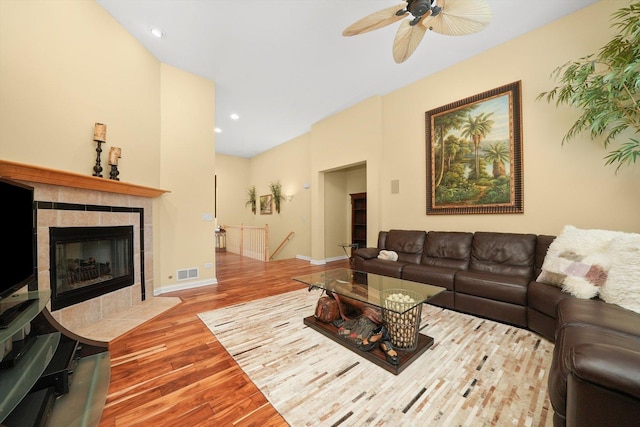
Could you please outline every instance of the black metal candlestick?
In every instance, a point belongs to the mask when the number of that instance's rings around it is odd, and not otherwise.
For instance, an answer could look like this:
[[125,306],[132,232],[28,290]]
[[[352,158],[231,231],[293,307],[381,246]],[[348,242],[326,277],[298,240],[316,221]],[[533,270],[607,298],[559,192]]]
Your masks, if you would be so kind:
[[111,164],[110,179],[119,181],[118,174],[119,176],[119,172],[116,164]]
[[97,144],[96,153],[97,151],[96,164],[93,168],[94,172],[93,176],[99,177],[103,177],[101,173],[103,169],[101,165],[101,154],[102,150],[101,145],[104,141],[96,141]]

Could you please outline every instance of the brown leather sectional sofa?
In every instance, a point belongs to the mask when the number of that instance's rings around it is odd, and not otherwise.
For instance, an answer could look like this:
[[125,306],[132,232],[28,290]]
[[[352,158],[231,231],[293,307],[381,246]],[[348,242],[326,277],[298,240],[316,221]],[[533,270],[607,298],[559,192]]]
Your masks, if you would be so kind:
[[[542,267],[547,250],[555,236],[512,233],[482,232],[452,232],[405,230],[380,231],[377,248],[361,248],[354,251],[352,265],[354,269],[443,287],[447,289],[428,303],[532,330],[556,344],[548,381],[548,391],[554,411],[554,426],[634,426],[640,424],[640,314],[598,299],[586,300],[574,298],[557,287],[536,281]],[[398,253],[398,261],[377,258],[382,249]]]

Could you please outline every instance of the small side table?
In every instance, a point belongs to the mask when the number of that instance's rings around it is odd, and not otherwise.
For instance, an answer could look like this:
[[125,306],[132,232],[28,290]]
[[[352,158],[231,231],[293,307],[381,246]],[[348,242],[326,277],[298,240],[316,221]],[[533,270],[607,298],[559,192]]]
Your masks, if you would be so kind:
[[[339,246],[342,247],[345,254],[349,259],[351,266],[353,259],[353,250],[360,248],[358,243],[340,243]],[[350,255],[347,251],[347,247],[351,249],[351,253]]]
[[215,230],[215,252],[226,252],[226,232],[223,228],[219,228]]

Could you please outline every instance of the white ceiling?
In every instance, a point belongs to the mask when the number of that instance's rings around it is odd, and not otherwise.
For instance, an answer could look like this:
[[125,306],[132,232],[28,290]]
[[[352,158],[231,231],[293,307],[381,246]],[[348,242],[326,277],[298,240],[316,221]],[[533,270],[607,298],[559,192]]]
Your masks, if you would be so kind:
[[[312,124],[375,95],[384,95],[593,3],[598,0],[486,0],[493,12],[492,22],[484,31],[469,36],[453,37],[429,32],[411,57],[403,64],[396,64],[392,57],[392,45],[399,22],[373,32],[344,38],[341,30],[365,15],[402,2],[397,0],[98,0],[96,1],[160,61],[214,81],[216,90],[216,126],[223,130],[215,136],[216,152],[249,158],[309,131]],[[155,25],[167,34],[161,39],[153,37],[148,30]],[[235,121],[228,116],[236,112],[241,118]]]

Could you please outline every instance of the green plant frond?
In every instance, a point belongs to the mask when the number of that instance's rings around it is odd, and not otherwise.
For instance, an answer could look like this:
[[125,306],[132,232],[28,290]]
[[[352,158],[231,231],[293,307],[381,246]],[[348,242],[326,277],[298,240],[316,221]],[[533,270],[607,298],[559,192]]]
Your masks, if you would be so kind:
[[[592,139],[602,138],[602,143],[606,149],[617,138],[630,129],[636,134],[640,134],[640,1],[636,1],[614,12],[611,17],[611,26],[617,33],[595,54],[587,55],[573,61],[569,61],[552,71],[551,78],[558,84],[550,90],[539,94],[537,100],[543,99],[550,103],[554,102],[556,106],[565,105],[579,109],[581,114],[570,127],[562,139],[562,145],[587,130]],[[640,147],[636,138],[622,144],[619,149],[610,152],[606,158],[608,163],[618,163],[618,167],[634,163],[640,155]]]
[[616,172],[623,166],[629,166],[635,163],[640,157],[640,141],[631,138],[630,141],[622,144],[621,147],[605,156],[606,165],[617,163]]

